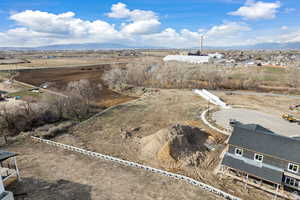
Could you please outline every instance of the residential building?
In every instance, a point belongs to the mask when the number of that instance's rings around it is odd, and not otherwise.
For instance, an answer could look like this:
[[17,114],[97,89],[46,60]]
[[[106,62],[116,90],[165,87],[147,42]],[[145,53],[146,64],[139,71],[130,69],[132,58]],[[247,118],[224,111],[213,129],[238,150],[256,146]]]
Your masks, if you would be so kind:
[[16,158],[17,154],[10,152],[2,151],[0,150],[0,196],[0,200],[13,200],[13,194],[10,192],[5,190],[5,186],[6,186],[14,181],[18,179],[20,179],[19,172],[17,165]]
[[243,174],[243,179],[253,178],[262,182],[275,185],[276,191],[280,189],[298,193],[299,195],[300,187],[300,140],[293,138],[281,136],[259,125],[255,125],[251,124],[247,125],[237,122],[232,123],[233,131],[229,139],[227,152],[225,154],[221,164],[223,170],[229,170],[237,173],[238,174]]

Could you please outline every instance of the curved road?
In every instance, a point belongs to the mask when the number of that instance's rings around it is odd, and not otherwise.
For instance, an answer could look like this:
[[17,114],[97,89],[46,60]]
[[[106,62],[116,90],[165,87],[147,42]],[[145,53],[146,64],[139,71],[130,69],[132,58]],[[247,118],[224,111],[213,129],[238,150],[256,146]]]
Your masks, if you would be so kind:
[[296,123],[291,123],[285,120],[284,120],[279,116],[275,116],[254,110],[247,109],[243,108],[233,108],[229,109],[223,109],[214,113],[213,114],[213,118],[216,122],[219,125],[227,129],[231,128],[230,127],[229,123],[230,119],[234,119],[237,120],[242,123],[247,124],[258,124],[280,135],[286,136],[289,137],[299,137],[300,135],[300,126]]
[[289,97],[295,99],[300,99],[300,95],[296,95],[280,94],[273,93],[261,92],[245,91],[239,91],[241,90],[236,91],[220,90],[209,90],[211,91],[222,92],[235,94],[242,95],[248,95],[261,96],[265,96],[282,97]]

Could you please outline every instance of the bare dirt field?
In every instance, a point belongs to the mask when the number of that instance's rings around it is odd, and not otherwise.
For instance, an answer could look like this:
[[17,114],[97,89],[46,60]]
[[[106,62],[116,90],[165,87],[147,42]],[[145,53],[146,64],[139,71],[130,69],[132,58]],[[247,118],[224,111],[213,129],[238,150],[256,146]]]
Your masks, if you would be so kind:
[[162,176],[155,175],[148,172],[112,163],[108,161],[96,160],[84,156],[54,148],[43,144],[37,143],[27,140],[23,145],[11,146],[5,150],[7,150],[19,153],[18,160],[18,165],[21,172],[22,181],[15,183],[6,189],[13,191],[15,195],[26,193],[28,195],[16,196],[16,200],[28,199],[33,200],[48,200],[52,199],[59,200],[110,200],[145,199],[149,200],[168,199],[176,200],[189,199],[195,199],[208,200],[219,199],[217,196],[185,183]]
[[[88,67],[70,68],[52,69],[48,69],[29,71],[24,71],[19,73],[19,76],[16,77],[16,80],[34,85],[38,87],[39,86],[44,83],[48,83],[49,87],[48,89],[59,92],[63,93],[68,83],[72,81],[77,81],[81,79],[87,79],[95,83],[99,84],[99,83],[103,85],[103,80],[102,82],[101,77],[106,70],[110,69],[110,65],[100,65],[98,66]],[[122,95],[118,93],[114,92],[110,90],[104,86],[100,96],[96,101],[98,103],[102,105],[107,107],[134,99],[134,98]]]
[[29,59],[27,60],[31,62],[29,63],[13,64],[0,65],[0,69],[3,70],[11,70],[28,68],[43,67],[64,67],[80,65],[91,65],[104,63],[121,62],[131,62],[136,59],[134,58],[136,57],[122,57],[108,58],[80,57],[74,58],[63,58],[43,59]]

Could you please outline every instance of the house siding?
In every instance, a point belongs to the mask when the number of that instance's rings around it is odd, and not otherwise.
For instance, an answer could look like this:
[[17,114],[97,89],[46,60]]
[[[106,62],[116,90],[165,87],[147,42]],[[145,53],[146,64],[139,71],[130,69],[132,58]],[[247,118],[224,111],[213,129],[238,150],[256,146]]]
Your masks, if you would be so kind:
[[[291,162],[279,159],[273,157],[268,155],[262,154],[264,156],[263,159],[263,163],[280,168],[286,171],[287,171],[288,165]],[[244,149],[241,147],[237,147],[230,145],[229,144],[228,152],[234,154],[235,154],[235,148],[238,148],[243,149],[243,157],[253,160],[254,160],[254,157],[255,153],[260,154],[259,152],[252,151],[245,149]],[[289,172],[295,174],[300,176],[300,164],[299,166],[299,172],[297,173]]]
[[229,145],[228,152],[232,154],[235,154],[235,148],[237,148],[231,145]]

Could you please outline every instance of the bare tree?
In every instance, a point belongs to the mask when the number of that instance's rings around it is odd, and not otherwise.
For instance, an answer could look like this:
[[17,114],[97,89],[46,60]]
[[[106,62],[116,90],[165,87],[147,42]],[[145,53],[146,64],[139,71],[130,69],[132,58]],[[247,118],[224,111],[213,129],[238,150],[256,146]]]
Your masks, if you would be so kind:
[[[101,96],[102,85],[101,84],[97,84],[88,80],[84,79],[82,79],[82,80],[70,82],[67,86],[68,98],[65,98],[64,101],[60,100],[60,106],[63,105],[65,114],[70,118],[81,120],[87,117],[91,112],[91,107],[94,100],[100,96]],[[61,106],[60,108],[57,109],[61,109]]]
[[102,78],[106,84],[107,84],[109,88],[114,89],[120,90],[125,83],[127,83],[127,70],[119,68],[114,68],[106,72]]
[[85,100],[84,102],[81,96],[75,95],[70,95],[67,99],[64,108],[64,112],[66,117],[70,119],[81,120],[86,118],[90,112],[90,105],[86,104]]
[[24,130],[29,126],[27,123],[27,119],[25,115],[20,110],[12,112],[8,110],[5,106],[2,106],[0,109],[0,122],[1,134],[5,139],[6,142],[7,140],[7,136],[10,136],[15,135]]
[[49,106],[50,104],[50,109],[54,112],[56,113],[58,120],[60,120],[64,119],[65,108],[67,103],[67,99],[64,97],[56,96],[58,97],[51,98],[48,102]]
[[85,101],[87,105],[91,105],[91,103],[96,97],[100,96],[100,93],[102,89],[102,85],[93,83],[86,79],[82,79],[78,81],[73,81],[68,83],[67,87],[67,91],[69,92],[71,96],[75,97],[80,98],[84,101]]

